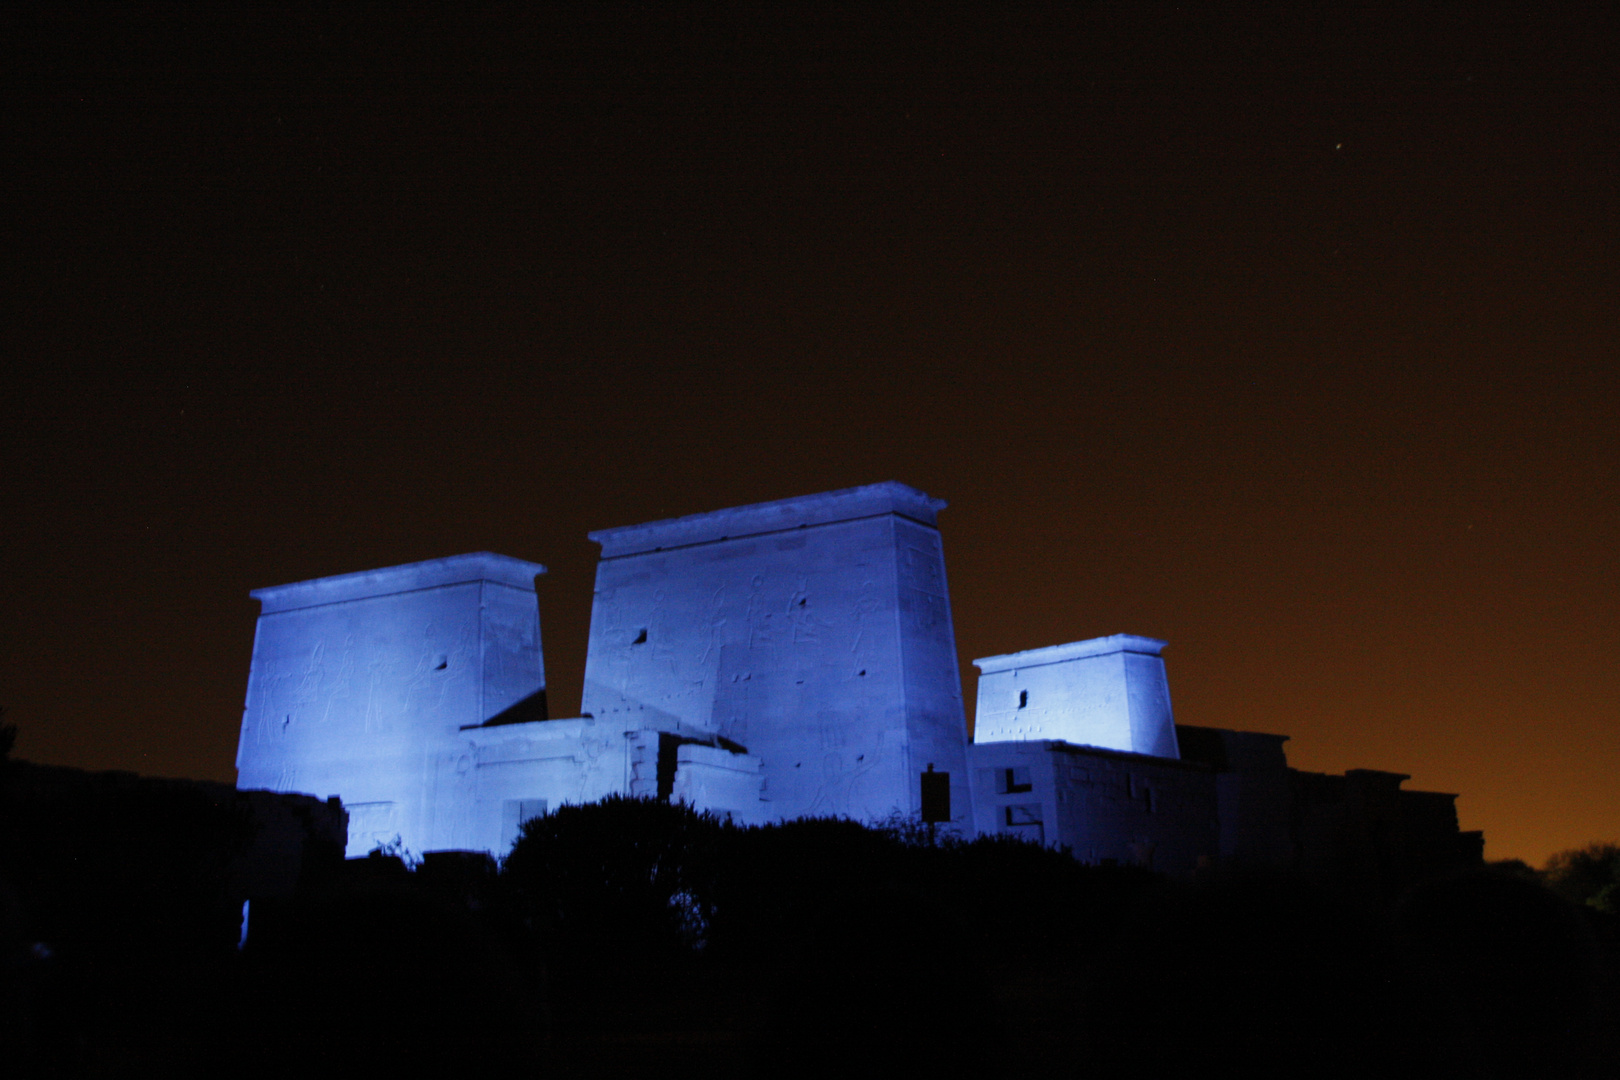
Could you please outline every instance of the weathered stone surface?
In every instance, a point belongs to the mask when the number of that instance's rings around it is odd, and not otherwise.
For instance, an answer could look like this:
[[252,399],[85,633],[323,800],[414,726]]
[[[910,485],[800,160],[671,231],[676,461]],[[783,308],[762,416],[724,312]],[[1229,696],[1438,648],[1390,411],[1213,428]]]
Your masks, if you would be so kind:
[[767,819],[836,814],[871,821],[918,810],[920,774],[930,765],[952,774],[956,804],[966,815],[965,723],[942,550],[934,516],[945,504],[903,484],[886,483],[590,534],[602,545],[581,711],[627,724],[670,720],[745,748],[762,763]]
[[411,851],[469,847],[478,828],[453,778],[465,727],[485,723],[527,703],[542,703],[545,685],[534,579],[544,567],[504,556],[478,553],[258,590],[251,594],[263,604],[257,630],[237,762],[239,787],[340,796],[349,811],[349,855],[397,840]]
[[1179,757],[1166,673],[1161,655],[1165,642],[1134,635],[1118,635],[975,660],[980,671],[976,741],[1051,740],[1170,758]]

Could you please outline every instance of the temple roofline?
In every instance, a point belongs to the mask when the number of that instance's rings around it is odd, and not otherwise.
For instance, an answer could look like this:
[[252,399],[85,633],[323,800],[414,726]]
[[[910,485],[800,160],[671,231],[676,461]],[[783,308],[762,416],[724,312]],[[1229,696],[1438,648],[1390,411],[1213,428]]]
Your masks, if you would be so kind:
[[887,482],[609,529],[588,533],[589,539],[601,545],[603,559],[719,541],[893,513],[937,529],[937,514],[947,503],[896,481]]
[[1167,641],[1128,634],[1116,634],[1109,636],[977,659],[971,662],[985,674],[1017,668],[1021,669],[1053,664],[1076,659],[1120,652],[1132,652],[1160,657]]
[[543,565],[488,552],[476,552],[384,568],[314,579],[253,590],[249,595],[262,603],[261,615],[271,613],[478,581],[486,581],[534,592],[534,578],[547,572]]

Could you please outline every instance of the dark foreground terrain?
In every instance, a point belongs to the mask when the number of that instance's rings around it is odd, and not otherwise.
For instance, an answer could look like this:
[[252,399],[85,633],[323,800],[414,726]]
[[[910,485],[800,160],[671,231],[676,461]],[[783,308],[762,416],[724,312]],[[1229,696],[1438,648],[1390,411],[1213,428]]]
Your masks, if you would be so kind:
[[1251,1076],[1598,1077],[1616,1075],[1620,936],[1613,916],[1560,899],[1528,875],[1493,869],[1411,882],[1328,880],[1226,870],[1183,884],[1131,867],[1085,867],[1061,853],[1002,838],[935,842],[906,822],[884,830],[831,819],[744,830],[656,801],[614,800],[534,820],[502,868],[480,855],[436,853],[414,868],[386,853],[347,862],[312,848],[291,894],[251,901],[245,940],[226,865],[246,826],[215,806],[171,802],[126,812],[117,827],[88,817],[37,842],[44,825],[10,807],[0,868],[5,960],[0,1037],[8,1076],[248,1075],[253,1076],[525,1075],[544,1076],[1180,1076],[1237,1068]]

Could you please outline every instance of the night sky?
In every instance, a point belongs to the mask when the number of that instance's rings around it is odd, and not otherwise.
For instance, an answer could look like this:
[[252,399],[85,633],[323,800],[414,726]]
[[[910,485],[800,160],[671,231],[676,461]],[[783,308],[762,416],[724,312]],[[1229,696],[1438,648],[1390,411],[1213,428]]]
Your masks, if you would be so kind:
[[1404,771],[1411,787],[1458,792],[1462,828],[1486,830],[1488,857],[1539,861],[1556,849],[1620,836],[1620,551],[1616,17],[1609,5],[1205,5],[1096,4],[945,15],[931,5],[595,5],[505,8],[42,5],[4,15],[3,323],[0,698],[28,760],[231,781],[260,586],[484,549],[548,564],[539,593],[553,716],[577,711],[596,553],[586,531],[895,478],[950,501],[941,521],[970,719],[977,657],[1119,632],[1162,637],[1179,722],[1286,733],[1296,767]]

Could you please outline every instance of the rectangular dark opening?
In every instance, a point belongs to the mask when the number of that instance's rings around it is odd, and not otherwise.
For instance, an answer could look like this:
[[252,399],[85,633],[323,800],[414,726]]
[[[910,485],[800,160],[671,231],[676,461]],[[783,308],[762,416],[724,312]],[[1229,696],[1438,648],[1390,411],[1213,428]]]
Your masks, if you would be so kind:
[[672,796],[677,764],[677,750],[682,741],[677,735],[669,733],[659,733],[656,769],[657,789],[657,798],[661,801],[668,802]]
[[1042,809],[1039,803],[1009,805],[1003,808],[1004,816],[1004,824],[1009,827],[1039,825],[1043,823]]
[[934,772],[931,764],[928,771],[921,774],[921,804],[922,820],[926,823],[936,823],[947,822],[951,820],[949,772]]
[[1003,833],[1036,843],[1044,843],[1045,839],[1042,806],[1038,803],[1006,806],[1002,808]]
[[1019,793],[1031,791],[1033,786],[1029,766],[996,769],[996,790],[998,794],[1006,794]]

